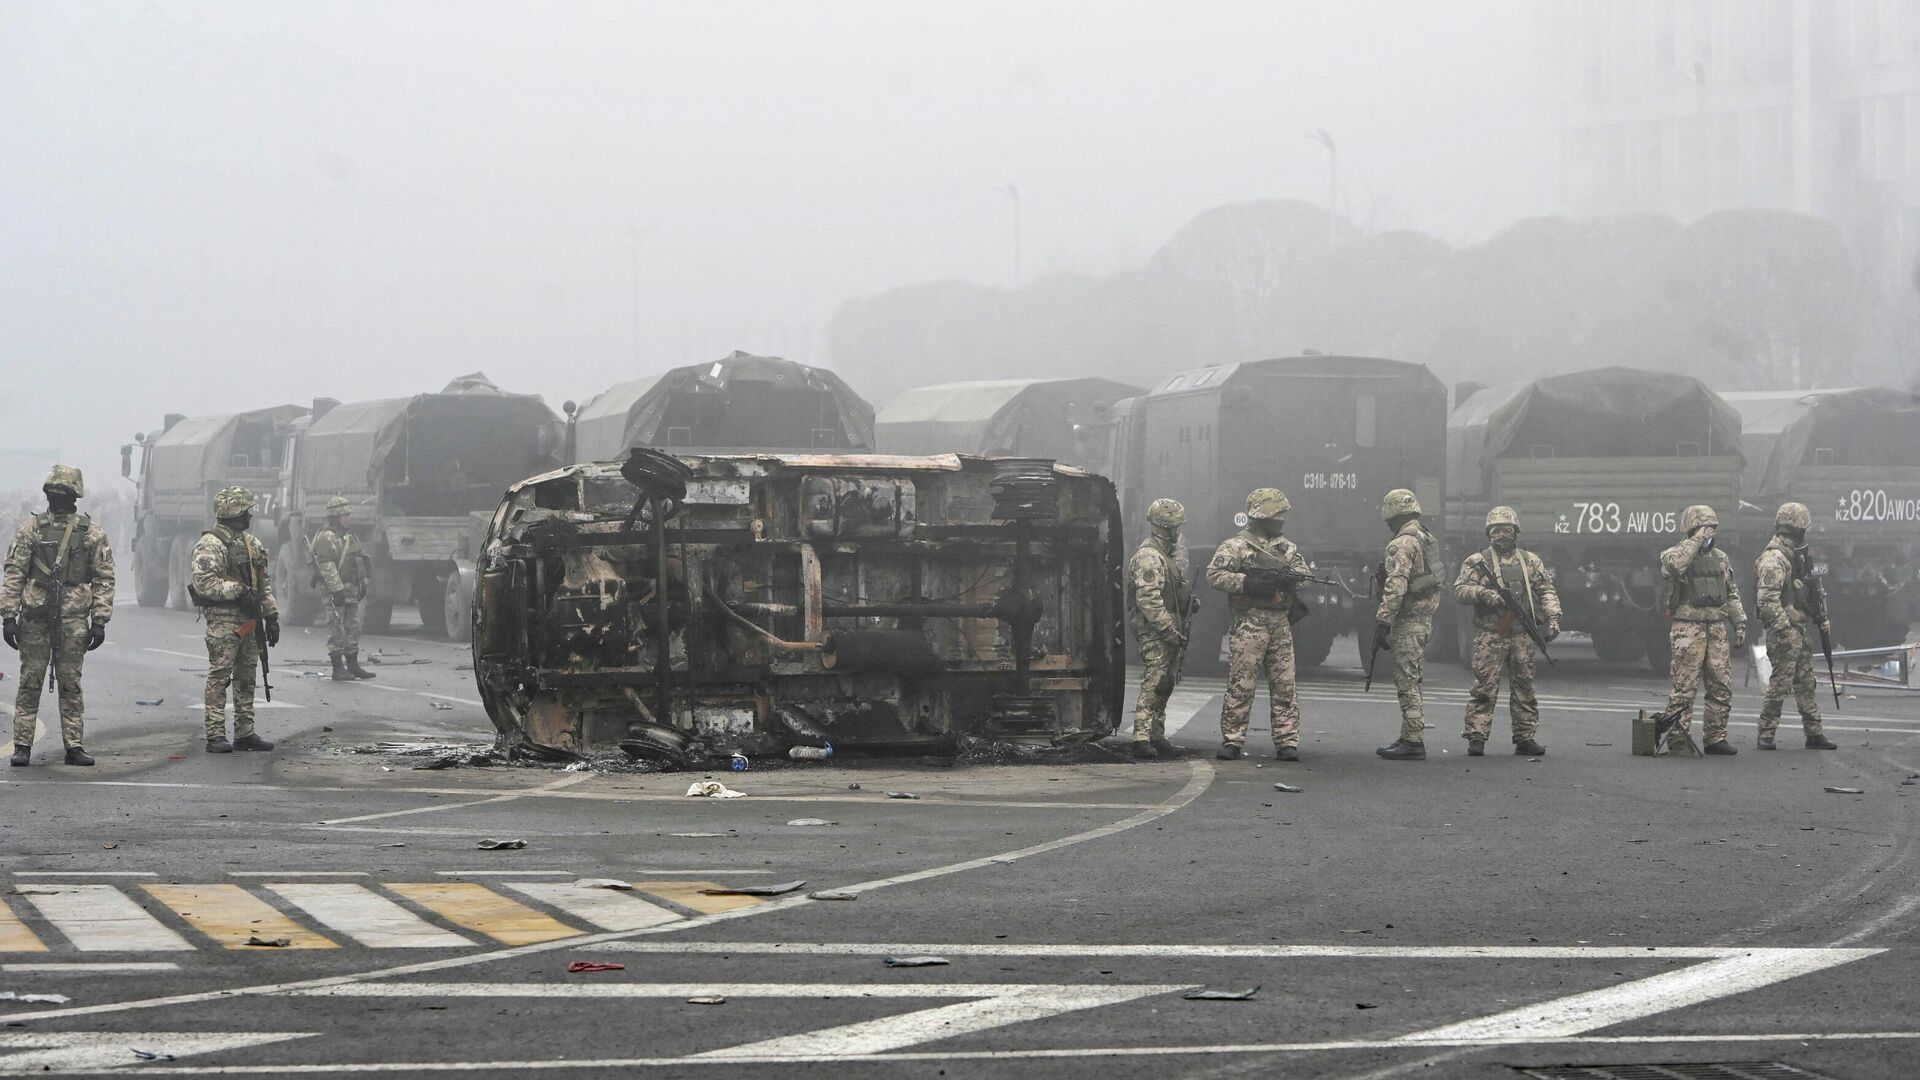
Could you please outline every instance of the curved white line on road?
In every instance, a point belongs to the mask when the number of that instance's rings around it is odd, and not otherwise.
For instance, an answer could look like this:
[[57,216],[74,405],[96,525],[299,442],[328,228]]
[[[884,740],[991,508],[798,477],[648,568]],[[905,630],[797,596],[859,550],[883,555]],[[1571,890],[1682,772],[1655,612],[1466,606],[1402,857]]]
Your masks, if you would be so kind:
[[[816,902],[801,893],[759,905],[701,916],[662,926],[571,937],[550,942],[511,947],[483,953],[384,968],[362,973],[134,1000],[0,1015],[0,1022],[12,1023],[24,1021],[98,1015],[353,984],[377,979],[463,968],[490,962],[588,946],[666,932],[694,929],[738,918],[773,913]],[[1016,850],[842,887],[840,891],[863,893],[1025,859],[1121,833],[1170,815],[1196,800],[1211,783],[1216,773],[1209,762],[1188,758],[1189,779],[1179,791],[1154,806],[1119,821]]]

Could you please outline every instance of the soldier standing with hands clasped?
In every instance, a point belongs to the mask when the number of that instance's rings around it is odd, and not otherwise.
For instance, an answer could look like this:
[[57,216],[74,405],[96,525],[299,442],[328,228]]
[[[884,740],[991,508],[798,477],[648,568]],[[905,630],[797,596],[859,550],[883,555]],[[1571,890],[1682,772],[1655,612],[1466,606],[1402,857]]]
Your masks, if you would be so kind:
[[1393,535],[1386,547],[1380,574],[1380,600],[1376,613],[1375,648],[1389,650],[1393,658],[1396,688],[1402,719],[1400,736],[1392,743],[1376,750],[1378,756],[1391,760],[1425,760],[1423,689],[1424,653],[1441,598],[1440,556],[1437,539],[1423,526],[1421,507],[1413,491],[1404,488],[1391,491],[1383,499],[1382,516]]
[[1813,666],[1813,633],[1823,631],[1831,635],[1831,627],[1815,621],[1809,602],[1806,536],[1812,517],[1806,505],[1790,501],[1778,509],[1774,536],[1756,561],[1758,617],[1766,628],[1767,650],[1772,669],[1759,718],[1758,748],[1772,751],[1786,696],[1793,694],[1802,720],[1806,749],[1838,749],[1824,734],[1818,701],[1818,688]]
[[351,511],[350,503],[344,497],[336,496],[328,500],[326,525],[311,539],[311,550],[319,585],[327,595],[328,647],[334,681],[373,679],[376,675],[360,667],[359,656],[362,615],[361,605],[367,593],[369,560],[359,540],[348,528]]
[[1671,647],[1670,694],[1666,716],[1673,722],[1666,740],[1670,751],[1684,745],[1691,752],[1690,726],[1696,692],[1705,680],[1704,752],[1713,755],[1733,755],[1738,752],[1727,740],[1731,698],[1731,650],[1746,644],[1746,615],[1739,597],[1729,557],[1716,547],[1717,515],[1709,505],[1687,506],[1680,521],[1686,539],[1662,552],[1659,563],[1667,589]]
[[43,687],[51,665],[58,685],[58,708],[66,765],[93,766],[96,761],[84,751],[84,704],[81,680],[85,653],[102,646],[114,605],[115,573],[111,545],[103,529],[76,508],[85,486],[80,469],[56,464],[42,484],[49,510],[20,523],[6,556],[0,592],[0,627],[7,645],[20,653],[20,680],[16,695],[11,766],[29,766]]
[[1485,518],[1489,548],[1470,554],[1464,561],[1454,586],[1455,601],[1473,608],[1475,632],[1472,654],[1473,683],[1466,711],[1465,728],[1469,756],[1482,756],[1491,727],[1503,671],[1508,680],[1510,720],[1515,753],[1531,757],[1545,754],[1537,740],[1539,713],[1534,688],[1535,642],[1500,593],[1501,588],[1524,607],[1527,617],[1540,627],[1545,641],[1557,639],[1562,608],[1553,582],[1539,556],[1518,547],[1519,523],[1515,509],[1496,505]]
[[1295,659],[1290,617],[1297,603],[1281,571],[1306,576],[1311,570],[1296,545],[1284,537],[1284,515],[1291,507],[1285,495],[1275,488],[1259,488],[1248,495],[1244,529],[1219,545],[1205,573],[1210,587],[1227,594],[1232,617],[1228,640],[1228,674],[1221,719],[1223,743],[1216,756],[1225,761],[1241,757],[1248,730],[1256,681],[1264,665],[1270,694],[1270,726],[1278,760],[1298,761],[1299,715],[1295,685]]
[[[278,612],[271,589],[266,547],[248,531],[255,499],[245,488],[228,486],[215,497],[216,528],[203,533],[192,551],[190,592],[205,618],[205,640],[210,662],[204,694],[206,752],[225,755],[236,749],[269,751],[275,746],[254,731],[254,696],[261,635],[270,648],[279,642]],[[234,737],[231,744],[226,736],[225,711],[229,686],[232,692]]]
[[1177,756],[1177,750],[1165,737],[1165,707],[1178,679],[1180,663],[1185,650],[1192,611],[1191,590],[1178,556],[1180,530],[1187,520],[1183,505],[1167,498],[1155,500],[1146,511],[1151,532],[1129,560],[1127,571],[1127,618],[1141,655],[1143,674],[1134,716],[1133,757]]

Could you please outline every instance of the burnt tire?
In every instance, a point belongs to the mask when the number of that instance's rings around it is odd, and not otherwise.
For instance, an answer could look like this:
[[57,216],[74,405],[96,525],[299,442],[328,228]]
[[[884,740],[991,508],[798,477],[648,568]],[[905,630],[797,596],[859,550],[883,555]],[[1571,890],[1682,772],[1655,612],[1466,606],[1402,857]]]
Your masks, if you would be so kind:
[[314,625],[318,620],[322,608],[318,590],[306,587],[299,575],[303,572],[311,573],[310,568],[298,564],[291,554],[291,544],[283,546],[276,560],[274,584],[276,599],[283,621],[295,625]]
[[167,605],[176,610],[192,610],[194,606],[188,592],[188,586],[191,576],[192,550],[197,538],[178,536],[172,539],[168,549],[167,570],[168,582]]
[[151,608],[164,606],[168,601],[169,583],[168,565],[169,553],[154,554],[150,551],[146,553],[136,553],[133,562],[136,598],[139,606]]
[[1331,624],[1321,627],[1311,627],[1313,620],[1309,619],[1296,626],[1294,640],[1296,668],[1316,667],[1326,663],[1336,637]]

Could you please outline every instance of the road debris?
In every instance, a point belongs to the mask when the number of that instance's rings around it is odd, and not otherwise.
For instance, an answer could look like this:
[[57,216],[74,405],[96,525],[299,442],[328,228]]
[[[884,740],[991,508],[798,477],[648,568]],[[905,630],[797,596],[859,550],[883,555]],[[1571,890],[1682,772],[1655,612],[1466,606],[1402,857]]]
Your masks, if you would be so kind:
[[807,885],[804,879],[782,883],[762,885],[751,885],[735,887],[708,888],[699,890],[701,894],[719,896],[730,895],[753,896],[776,896],[795,891]]
[[574,882],[574,886],[578,888],[595,888],[628,891],[633,888],[631,883],[615,879],[581,879]]
[[148,1061],[159,1061],[168,1062],[177,1060],[176,1055],[146,1051],[135,1048],[129,1048],[131,1053],[135,1055],[139,1060]]
[[1364,1010],[1378,1008],[1377,1003],[1357,1002],[1355,1004],[1356,1009]]
[[68,1004],[71,1000],[68,996],[56,994],[18,993],[14,991],[0,992],[0,1001],[11,1001],[26,1004]]
[[1190,991],[1183,995],[1184,1000],[1209,1001],[1245,1001],[1252,1000],[1261,988],[1259,984],[1248,989],[1240,991],[1213,990],[1205,989]]
[[481,850],[519,850],[527,847],[527,842],[523,839],[511,839],[503,840],[488,838],[480,841],[476,846]]
[[667,835],[682,838],[733,838],[736,834],[717,832],[675,832]]
[[796,818],[786,822],[787,826],[802,827],[812,827],[831,826],[839,823],[819,818]]
[[899,791],[887,791],[884,796],[889,799],[904,800],[918,800],[922,797],[914,793]]
[[686,793],[687,797],[738,798],[747,796],[745,792],[737,791],[729,788],[717,781],[700,781],[690,785]]
[[1824,788],[1826,793],[1843,794],[1864,794],[1864,790],[1859,788],[1834,786],[1828,786]]
[[1300,793],[1304,789],[1282,782],[1276,782],[1273,786],[1276,791],[1291,793]]
[[858,893],[850,890],[819,890],[807,894],[809,899],[821,901],[852,901],[858,899]]
[[454,707],[452,703],[434,700],[429,702],[429,707],[438,711],[453,711]]
[[246,942],[246,946],[276,948],[286,948],[292,945],[291,939],[283,937],[269,939],[251,935]]
[[575,961],[570,963],[566,969],[568,973],[589,973],[625,970],[625,964],[614,962],[603,962]]
[[136,699],[135,705],[140,706],[161,706],[164,702],[165,698],[156,698],[154,699]]
[[900,957],[888,956],[883,960],[888,967],[905,968],[914,967],[947,966],[950,962],[947,958],[925,955]]
[[857,783],[850,783],[847,789],[853,791],[857,791],[862,789],[862,785],[856,782]]
[[437,771],[455,767],[461,764],[460,758],[450,756],[437,758],[412,766],[413,770],[420,771]]
[[720,1005],[727,1003],[727,997],[720,995],[703,995],[687,998],[685,1003],[697,1005]]

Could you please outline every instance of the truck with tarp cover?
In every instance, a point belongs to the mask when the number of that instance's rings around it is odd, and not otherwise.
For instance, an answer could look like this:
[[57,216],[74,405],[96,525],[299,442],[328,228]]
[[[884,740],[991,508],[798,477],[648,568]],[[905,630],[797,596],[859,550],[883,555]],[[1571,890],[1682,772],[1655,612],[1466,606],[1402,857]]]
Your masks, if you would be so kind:
[[1889,387],[1860,388],[1726,393],[1722,396],[1742,415],[1742,445],[1746,460],[1742,489],[1742,531],[1756,549],[1772,531],[1774,514],[1781,503],[1793,500],[1807,505],[1813,518],[1807,539],[1824,582],[1836,637],[1848,647],[1869,648],[1906,642],[1914,617],[1916,568],[1920,563],[1920,394]]
[[415,604],[423,627],[461,639],[469,632],[474,566],[487,519],[510,484],[559,464],[561,421],[539,396],[506,393],[477,373],[457,379],[438,393],[346,404],[318,401],[312,415],[289,435],[280,484],[276,586],[289,621],[310,622],[318,616],[322,600],[314,581],[307,540],[324,522],[328,499],[344,496],[353,506],[351,528],[360,538],[371,561],[371,584],[362,611],[368,632],[386,630],[396,604]]
[[[1457,405],[1447,425],[1447,465],[1452,494],[1445,521],[1457,557],[1486,544],[1483,519],[1493,505],[1511,505],[1521,517],[1521,544],[1541,556],[1555,580],[1565,610],[1564,627],[1589,634],[1600,659],[1625,662],[1644,656],[1655,670],[1665,672],[1668,661],[1668,625],[1662,605],[1658,553],[1677,541],[1681,513],[1687,505],[1709,504],[1719,516],[1719,544],[1738,560],[1755,554],[1737,546],[1742,538],[1737,515],[1742,467],[1740,415],[1724,399],[1693,377],[1621,367],[1610,367],[1481,389]],[[1465,630],[1472,613],[1460,608],[1455,615],[1463,659],[1472,635]]]
[[213,496],[225,486],[245,486],[263,501],[256,513],[265,519],[271,514],[273,491],[281,471],[286,433],[308,410],[291,404],[245,412],[192,417],[168,414],[159,433],[135,435],[135,443],[121,446],[122,474],[137,484],[132,563],[136,599],[141,606],[156,607],[165,604],[183,610],[193,607],[187,595],[191,550],[201,533],[213,525]]
[[803,454],[671,455],[642,447],[621,462],[576,465],[514,484],[492,517],[479,563],[472,652],[478,692],[506,750],[546,756],[591,755],[616,748],[680,765],[728,753],[773,754],[795,745],[898,750],[950,748],[964,737],[1057,745],[1105,737],[1117,726],[1125,682],[1119,510],[1108,481],[1046,460]]
[[833,372],[784,359],[736,352],[721,360],[677,368],[662,374],[616,384],[570,415],[568,457],[573,463],[619,459],[636,446],[707,452],[746,450],[853,452],[873,449],[874,409]]
[[962,453],[989,456],[1047,457],[1084,468],[1101,469],[1110,453],[1111,412],[1116,404],[1144,392],[1140,388],[1103,378],[1049,378],[962,381],[903,390],[877,412],[874,435],[880,451],[892,454]]
[[[1336,637],[1351,630],[1370,637],[1372,625],[1371,576],[1389,537],[1379,515],[1380,498],[1393,487],[1412,487],[1431,515],[1437,516],[1445,491],[1447,390],[1424,365],[1371,357],[1305,355],[1197,368],[1172,375],[1151,391],[1111,409],[1118,434],[1111,469],[1122,481],[1126,520],[1139,531],[1148,502],[1162,496],[1181,499],[1189,514],[1186,535],[1195,577],[1218,544],[1241,529],[1246,494],[1259,487],[1280,487],[1292,503],[1286,530],[1320,576],[1337,580],[1337,586],[1305,584],[1296,593],[1312,612],[1294,627],[1296,662],[1305,667],[1325,663]],[[1188,666],[1224,665],[1228,619],[1224,598],[1200,588],[1202,607],[1195,620]]]

